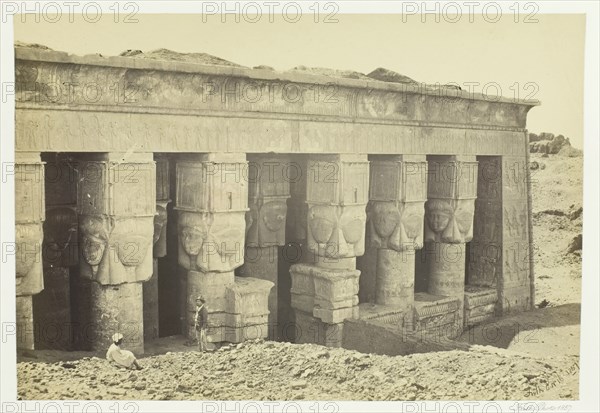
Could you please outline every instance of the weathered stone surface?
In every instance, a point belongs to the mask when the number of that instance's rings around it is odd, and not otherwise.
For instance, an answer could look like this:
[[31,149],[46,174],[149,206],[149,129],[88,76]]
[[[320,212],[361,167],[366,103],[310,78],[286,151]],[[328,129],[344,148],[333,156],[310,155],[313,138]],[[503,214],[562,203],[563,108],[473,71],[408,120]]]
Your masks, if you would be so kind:
[[107,285],[115,285],[127,282],[139,282],[148,280],[152,274],[152,263],[153,217],[132,217],[121,219],[110,216],[98,215],[79,215],[79,230],[81,250],[80,268],[82,276]]
[[[278,253],[279,247],[275,246],[260,248],[262,247],[254,247],[246,246],[245,253],[245,262],[237,271],[237,275],[243,277],[252,277],[268,281],[273,283],[273,288],[270,290],[268,298],[269,321],[270,329],[275,335],[278,330],[276,328],[278,320]],[[275,339],[275,336],[270,336],[270,338]]]
[[40,153],[18,153],[15,158],[15,236],[16,293],[17,296],[33,295],[40,292],[43,288],[42,252],[43,234],[42,224],[45,218],[44,189],[44,166],[40,159]]
[[142,283],[135,282],[116,285],[103,285],[96,282],[91,282],[91,297],[90,304],[92,324],[93,338],[90,344],[92,349],[98,351],[106,351],[112,342],[111,336],[118,331],[124,335],[124,346],[136,354],[144,354],[143,309],[143,300]]
[[438,296],[425,293],[415,293],[415,306],[413,324],[414,330],[422,336],[437,339],[452,339],[459,335],[463,328],[462,320],[463,316],[458,312],[462,312],[461,301],[451,297]]
[[464,244],[450,244],[439,242],[426,243],[426,248],[429,254],[427,258],[428,272],[429,276],[428,283],[428,293],[438,296],[454,298],[458,301],[459,305],[458,313],[459,324],[462,325],[465,281],[465,257],[466,249]]
[[290,164],[287,157],[266,157],[248,156],[248,199],[249,211],[246,216],[247,223],[246,244],[250,246],[264,247],[285,244],[285,225],[287,209],[287,200],[290,196],[290,174],[296,171],[290,172]]
[[408,84],[416,85],[417,83],[416,81],[406,76],[390,70],[381,67],[374,70],[366,76],[371,78],[385,82],[390,82]]
[[244,263],[244,256],[245,212],[200,213],[180,211],[178,220],[179,236],[179,247],[178,252],[180,265],[190,270],[200,270],[206,272],[230,272]]
[[16,295],[21,296],[37,294],[43,289],[42,243],[43,235],[42,222],[36,223],[21,223],[17,222],[15,225],[15,235],[16,253],[15,257],[16,271]]
[[359,317],[359,309],[358,305],[351,307],[337,308],[333,309],[325,308],[321,308],[317,306],[314,308],[312,313],[314,317],[320,320],[325,323],[330,324],[334,324],[343,323],[345,319],[355,318],[355,319]]
[[108,153],[88,156],[81,164],[82,170],[78,184],[78,200],[80,249],[81,255],[80,264],[81,276],[94,280],[105,285],[116,285],[121,283],[146,281],[152,274],[152,248],[154,227],[156,179],[155,165],[151,154],[137,153],[133,154]]
[[312,343],[324,345],[330,347],[341,347],[343,335],[343,323],[332,324],[325,323],[311,315],[295,309],[294,313],[295,333],[296,343]]
[[246,225],[245,217],[248,201],[248,187],[243,175],[247,173],[247,163],[243,154],[200,154],[177,162],[177,191],[176,208],[179,212],[179,263],[187,269],[192,270],[230,272],[244,263],[244,245]]
[[503,157],[502,164],[502,254],[503,259],[502,276],[499,287],[499,302],[502,314],[522,311],[531,309],[533,305],[533,290],[531,274],[531,266],[532,254],[530,242],[530,215],[528,207],[529,203],[527,197],[527,186],[529,178],[526,157]]
[[[143,107],[145,111],[159,108],[225,111],[229,113],[272,112],[282,114],[301,114],[307,116],[340,116],[370,120],[388,120],[481,125],[524,128],[527,111],[538,102],[516,102],[512,99],[501,99],[495,102],[467,91],[452,90],[452,105],[448,105],[448,96],[440,96],[440,91],[409,84],[336,78],[298,73],[280,73],[263,70],[209,66],[179,61],[164,62],[126,57],[84,57],[70,56],[57,52],[16,48],[18,105],[53,103],[54,107],[91,105],[82,88],[61,88],[58,92],[34,85],[73,84],[74,73],[78,74],[78,85],[85,85],[102,78],[105,85],[123,84],[128,86],[116,97],[127,102],[127,112],[132,107]],[[83,135],[81,127],[86,131],[87,139],[92,135],[85,126],[72,124],[67,127],[54,117],[47,119],[41,118],[37,127],[52,132],[38,141],[53,151],[63,150],[60,146],[61,138],[55,135],[58,129],[64,130],[63,134]],[[119,136],[126,146],[137,140],[131,128],[100,121],[103,128],[98,140],[114,140]],[[93,104],[97,106],[115,106],[115,93],[107,89],[102,91]],[[156,135],[185,136],[183,128],[169,129],[163,126],[163,130],[155,128],[150,132]],[[135,147],[149,144],[149,140],[134,142]],[[203,136],[188,128],[188,136]],[[264,146],[259,152],[270,151],[272,146]],[[176,94],[170,93],[172,89],[184,91]],[[423,151],[417,153],[440,153],[433,151]],[[154,93],[138,93],[150,89]],[[336,94],[330,97],[332,88]],[[96,126],[90,122],[89,128]]]
[[268,314],[268,299],[269,293],[274,284],[268,281],[249,277],[236,277],[235,282],[227,287],[226,294],[229,306],[228,312],[236,314],[241,314],[245,317],[250,317],[258,315]]
[[28,295],[18,296],[17,294],[16,299],[16,318],[17,340],[17,348],[24,349],[33,350],[35,346],[34,327],[33,313],[32,296]]
[[307,264],[295,264],[290,269],[292,280],[291,303],[293,308],[303,313],[310,314],[326,323],[333,324],[341,323],[345,318],[358,317],[358,292],[360,271],[353,269],[332,270]]
[[377,272],[377,281],[375,295],[375,303],[382,305],[388,305],[408,309],[412,308],[414,300],[415,257],[413,253],[406,251],[400,252],[388,249],[378,249]]
[[467,286],[465,289],[464,314],[464,322],[465,326],[472,326],[495,317],[498,296],[497,288],[491,288]]
[[467,157],[442,157],[434,156],[429,159],[428,190],[428,200],[425,205],[426,215],[425,240],[438,241],[449,243],[462,243],[470,241],[473,236],[474,201],[477,195],[477,178],[478,174],[477,163],[474,159]]

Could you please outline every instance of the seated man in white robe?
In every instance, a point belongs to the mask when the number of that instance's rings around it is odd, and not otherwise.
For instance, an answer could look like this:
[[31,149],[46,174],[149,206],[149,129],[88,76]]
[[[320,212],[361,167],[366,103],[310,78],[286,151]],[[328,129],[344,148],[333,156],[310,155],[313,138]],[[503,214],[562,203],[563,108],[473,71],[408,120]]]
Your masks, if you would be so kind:
[[109,348],[106,355],[107,360],[119,366],[127,368],[132,368],[134,367],[139,370],[143,368],[138,364],[138,363],[134,354],[130,351],[121,349],[120,346],[123,341],[123,335],[120,333],[115,333],[112,337],[113,343]]

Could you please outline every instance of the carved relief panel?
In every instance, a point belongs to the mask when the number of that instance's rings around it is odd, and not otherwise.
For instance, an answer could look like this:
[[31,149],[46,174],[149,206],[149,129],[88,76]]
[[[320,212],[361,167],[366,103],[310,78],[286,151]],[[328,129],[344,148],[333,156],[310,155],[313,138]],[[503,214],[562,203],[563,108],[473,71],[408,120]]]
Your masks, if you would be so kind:
[[42,253],[43,233],[42,224],[45,218],[44,185],[44,165],[41,161],[39,153],[16,153],[15,174],[15,241],[16,291],[17,296],[38,294],[43,288],[43,274]]
[[15,256],[16,274],[16,296],[36,294],[43,290],[42,248],[42,244],[43,234],[41,222],[39,223],[17,223],[15,226],[15,242],[16,252]]

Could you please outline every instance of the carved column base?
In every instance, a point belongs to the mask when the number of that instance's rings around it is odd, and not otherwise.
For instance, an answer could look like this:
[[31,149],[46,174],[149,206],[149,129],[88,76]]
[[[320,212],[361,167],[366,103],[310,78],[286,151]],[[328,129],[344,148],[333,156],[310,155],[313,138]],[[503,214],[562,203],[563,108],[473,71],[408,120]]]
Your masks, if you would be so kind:
[[379,249],[377,257],[377,279],[375,296],[376,298],[376,304],[385,305],[408,309],[412,308],[414,301],[414,283],[415,261],[414,251],[405,251],[401,252],[389,249]]
[[259,338],[267,338],[269,330],[269,313],[268,304],[269,294],[274,284],[268,281],[250,277],[235,277],[235,282],[226,288],[227,312],[213,315],[212,321],[209,317],[209,323],[212,327],[208,332],[208,341],[238,343]]
[[434,295],[455,298],[459,300],[458,318],[457,322],[459,328],[462,328],[463,322],[463,312],[464,304],[466,249],[466,244],[451,244],[440,242],[430,242],[428,246],[428,254],[432,254],[427,257],[429,275],[428,292]]
[[307,264],[295,264],[290,269],[292,281],[291,300],[295,315],[297,342],[309,342],[338,347],[341,343],[341,327],[345,319],[359,317],[358,299],[358,292],[360,271],[353,269],[327,269]]
[[155,339],[159,337],[159,319],[158,296],[158,258],[153,258],[153,273],[150,279],[143,283],[143,314],[144,340],[147,341]]
[[118,285],[104,285],[91,281],[91,298],[90,302],[91,314],[91,319],[94,324],[94,333],[91,348],[95,351],[106,351],[112,342],[112,334],[119,332],[124,335],[124,348],[138,355],[144,353],[143,310],[143,302],[142,283],[126,283]]
[[238,270],[239,277],[251,277],[272,282],[274,285],[269,294],[268,302],[269,318],[268,316],[269,331],[268,338],[271,340],[278,340],[282,337],[282,332],[278,322],[278,246],[260,247],[251,247],[247,246],[245,253],[245,262]]
[[32,295],[25,295],[23,296],[16,296],[16,321],[17,327],[17,348],[19,349],[34,350],[34,329],[33,316]]
[[36,348],[41,349],[70,350],[72,345],[71,312],[71,305],[70,298],[71,294],[70,283],[70,269],[67,267],[46,267],[44,270],[44,290],[33,297],[33,306],[36,323]]

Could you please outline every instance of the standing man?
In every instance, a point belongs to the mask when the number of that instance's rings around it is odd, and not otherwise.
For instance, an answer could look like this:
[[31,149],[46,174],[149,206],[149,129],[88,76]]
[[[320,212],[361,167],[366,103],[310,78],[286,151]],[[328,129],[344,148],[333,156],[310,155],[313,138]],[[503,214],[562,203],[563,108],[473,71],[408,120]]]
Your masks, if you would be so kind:
[[206,307],[206,303],[203,297],[199,296],[196,300],[196,308],[195,323],[196,333],[198,344],[198,348],[200,352],[207,352],[207,342],[206,333],[208,318],[208,312]]

